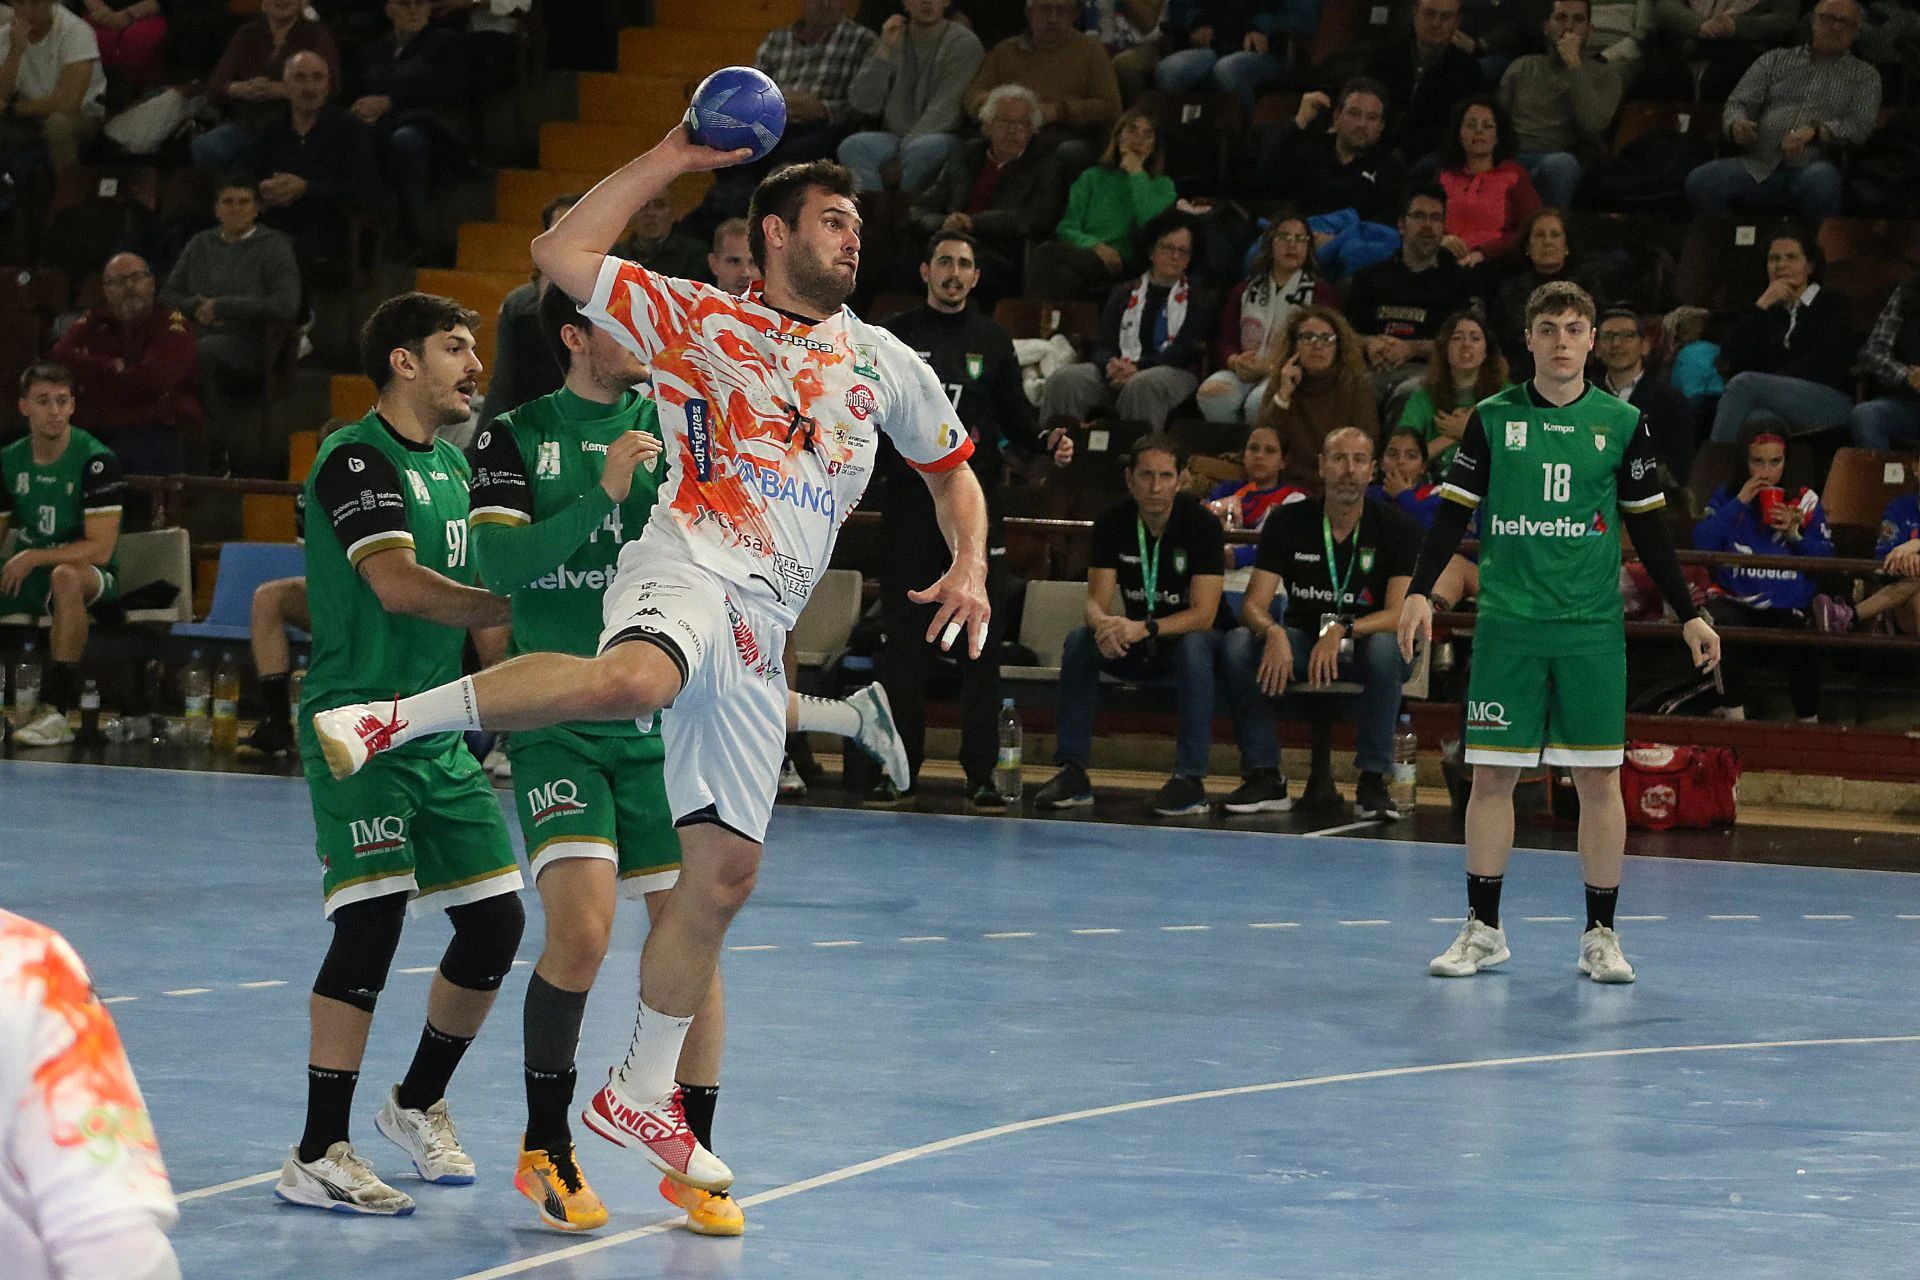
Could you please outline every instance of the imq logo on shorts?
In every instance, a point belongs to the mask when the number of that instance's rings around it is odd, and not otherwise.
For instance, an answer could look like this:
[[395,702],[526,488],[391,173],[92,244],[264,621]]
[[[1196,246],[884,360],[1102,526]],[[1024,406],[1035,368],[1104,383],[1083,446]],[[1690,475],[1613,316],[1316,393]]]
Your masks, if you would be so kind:
[[404,846],[407,840],[405,818],[395,815],[386,815],[368,819],[350,820],[350,833],[354,857],[361,858],[398,849]]
[[562,777],[530,789],[528,799],[533,822],[537,825],[550,819],[586,812],[587,805],[579,800],[577,785],[570,779]]
[[1468,728],[1480,730],[1504,730],[1511,727],[1503,704],[1497,701],[1470,701],[1468,703]]

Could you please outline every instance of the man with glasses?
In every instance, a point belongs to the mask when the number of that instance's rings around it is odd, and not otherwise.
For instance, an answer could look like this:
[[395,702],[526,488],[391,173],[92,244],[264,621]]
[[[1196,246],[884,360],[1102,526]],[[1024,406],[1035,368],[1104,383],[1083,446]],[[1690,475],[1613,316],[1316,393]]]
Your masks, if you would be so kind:
[[1366,66],[1368,76],[1385,84],[1402,86],[1403,106],[1388,137],[1403,163],[1431,172],[1438,169],[1438,156],[1455,102],[1486,91],[1487,83],[1478,59],[1469,52],[1473,41],[1460,38],[1461,0],[1418,0],[1413,9],[1410,29],[1375,49]]
[[[1401,252],[1354,275],[1345,312],[1363,341],[1366,357],[1374,376],[1376,392],[1384,399],[1411,392],[1409,384],[1421,378],[1432,355],[1434,335],[1442,319],[1467,304],[1471,286],[1469,274],[1440,249],[1446,214],[1446,192],[1437,185],[1426,185],[1409,193],[1400,217]],[[1386,421],[1398,420],[1390,404]]]
[[1619,107],[1624,90],[1619,67],[1586,53],[1593,31],[1591,0],[1553,0],[1552,11],[1542,26],[1547,51],[1517,58],[1501,77],[1498,96],[1511,121],[1520,148],[1516,160],[1527,171],[1545,204],[1562,209],[1570,207],[1583,176],[1582,154],[1596,150]]
[[181,433],[198,434],[205,419],[199,395],[197,346],[185,315],[171,307],[155,307],[155,278],[145,259],[125,252],[108,260],[101,275],[105,306],[88,312],[62,335],[52,350],[52,358],[72,371],[75,380],[76,420],[115,453],[126,473],[163,475],[186,470]]
[[1404,165],[1382,139],[1387,110],[1388,91],[1383,83],[1358,77],[1341,86],[1336,107],[1326,93],[1314,91],[1303,95],[1294,119],[1268,141],[1258,145],[1261,157],[1254,169],[1256,186],[1271,186],[1273,193],[1293,201],[1298,209],[1311,217],[1351,208],[1362,221],[1384,223],[1396,209],[1405,181]]
[[1656,458],[1667,467],[1676,482],[1684,485],[1696,448],[1693,415],[1685,397],[1660,377],[1649,376],[1645,363],[1647,347],[1638,315],[1631,308],[1615,307],[1603,312],[1597,330],[1596,356],[1606,372],[1600,382],[1601,388],[1641,411],[1651,437]]
[[1874,129],[1883,91],[1878,70],[1850,52],[1865,14],[1857,0],[1820,0],[1813,14],[1809,43],[1765,53],[1746,70],[1728,99],[1723,117],[1723,131],[1744,154],[1701,164],[1688,175],[1686,193],[1695,211],[1724,216],[1736,208],[1789,206],[1810,222],[1841,214],[1842,176],[1837,163],[1846,149],[1862,144]]

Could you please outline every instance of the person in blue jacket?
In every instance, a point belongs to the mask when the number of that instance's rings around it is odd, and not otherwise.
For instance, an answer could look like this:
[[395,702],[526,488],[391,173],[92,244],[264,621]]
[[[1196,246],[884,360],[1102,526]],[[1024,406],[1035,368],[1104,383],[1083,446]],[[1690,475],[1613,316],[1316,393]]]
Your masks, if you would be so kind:
[[[1737,491],[1725,486],[1715,491],[1694,533],[1694,546],[1700,550],[1827,559],[1834,554],[1824,510],[1812,489],[1782,485],[1786,439],[1769,425],[1750,432],[1747,447],[1749,478]],[[1705,607],[1717,629],[1731,626],[1809,629],[1818,588],[1811,574],[1796,570],[1722,566],[1713,569],[1713,584]],[[1818,654],[1797,645],[1776,649],[1786,666],[1795,714],[1803,723],[1817,721],[1820,686]],[[1731,660],[1722,662],[1724,688],[1720,714],[1731,719],[1745,719],[1745,659],[1738,646],[1731,646]]]
[[1869,627],[1880,614],[1892,612],[1891,625],[1907,634],[1920,634],[1920,494],[1909,492],[1893,498],[1884,509],[1875,555],[1882,563],[1884,573],[1891,580],[1858,603],[1856,617],[1836,609],[1823,629],[1837,631]]

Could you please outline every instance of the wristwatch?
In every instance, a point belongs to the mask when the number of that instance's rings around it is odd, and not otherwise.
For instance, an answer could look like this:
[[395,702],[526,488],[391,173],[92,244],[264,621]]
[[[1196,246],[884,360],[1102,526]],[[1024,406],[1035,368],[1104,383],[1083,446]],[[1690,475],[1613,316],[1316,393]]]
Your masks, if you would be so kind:
[[1157,639],[1160,629],[1159,621],[1156,618],[1148,617],[1144,624],[1147,636],[1151,639]]

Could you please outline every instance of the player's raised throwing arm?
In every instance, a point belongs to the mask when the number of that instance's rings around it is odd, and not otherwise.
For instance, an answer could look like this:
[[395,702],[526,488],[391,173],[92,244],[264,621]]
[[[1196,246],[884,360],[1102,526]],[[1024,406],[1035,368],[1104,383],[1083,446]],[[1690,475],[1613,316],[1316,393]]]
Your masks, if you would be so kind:
[[963,626],[967,631],[970,656],[979,659],[985,648],[991,609],[987,596],[985,547],[988,521],[983,492],[971,468],[963,463],[942,471],[921,473],[932,494],[938,521],[954,557],[949,571],[925,590],[909,592],[909,598],[918,603],[935,603],[938,607],[926,637],[929,642],[938,642],[943,650],[949,649]]
[[722,168],[748,159],[750,150],[720,151],[693,143],[682,125],[677,122],[657,145],[597,184],[546,231],[531,241],[532,258],[539,271],[574,298],[583,301],[592,297],[603,259],[625,229],[633,214],[685,173]]

